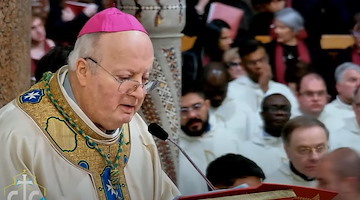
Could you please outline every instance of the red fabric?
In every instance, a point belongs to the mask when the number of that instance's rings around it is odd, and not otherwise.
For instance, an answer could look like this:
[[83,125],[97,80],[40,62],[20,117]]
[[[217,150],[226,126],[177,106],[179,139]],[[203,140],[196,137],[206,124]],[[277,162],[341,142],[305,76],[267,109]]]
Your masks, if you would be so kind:
[[352,62],[358,65],[360,65],[360,58],[359,49],[355,47],[353,47],[352,50]]
[[296,37],[298,40],[305,40],[303,39],[307,38],[308,34],[307,36],[307,31],[303,28],[304,29],[300,29],[297,34]]
[[285,3],[285,7],[292,7],[292,0],[285,0],[286,4]]
[[[275,81],[285,84],[287,84],[285,80],[285,72],[286,68],[285,63],[283,57],[283,48],[280,43],[277,43],[275,49],[275,71],[276,79]],[[304,62],[309,63],[311,62],[309,53],[307,48],[304,42],[298,39],[297,44],[298,59]]]
[[46,53],[51,49],[53,48],[51,47],[50,46],[48,43],[48,41],[47,38],[44,44],[44,49]]
[[211,59],[209,55],[205,54],[202,59],[202,66],[204,67],[208,65],[211,61]]

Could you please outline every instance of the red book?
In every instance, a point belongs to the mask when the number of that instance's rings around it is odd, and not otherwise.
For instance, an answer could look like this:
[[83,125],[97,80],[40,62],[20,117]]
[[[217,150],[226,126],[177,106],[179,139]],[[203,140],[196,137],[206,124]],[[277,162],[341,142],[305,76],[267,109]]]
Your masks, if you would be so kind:
[[270,199],[275,200],[312,200],[330,200],[334,198],[337,194],[336,192],[312,188],[298,186],[275,184],[263,183],[258,187],[246,188],[234,189],[230,189],[214,191],[202,194],[187,196],[180,196],[177,200],[195,200],[199,199],[220,200],[224,199],[229,200],[229,199],[244,200],[266,200]]
[[84,8],[88,5],[87,3],[83,3],[75,1],[65,1],[65,7],[69,7],[74,13],[76,15],[80,14]]
[[230,28],[231,28],[232,38],[235,38],[237,33],[238,28],[240,24],[244,14],[243,10],[238,8],[218,2],[214,2],[210,4],[210,6],[207,20],[207,24],[208,23],[215,19],[220,19],[224,21],[229,24]]

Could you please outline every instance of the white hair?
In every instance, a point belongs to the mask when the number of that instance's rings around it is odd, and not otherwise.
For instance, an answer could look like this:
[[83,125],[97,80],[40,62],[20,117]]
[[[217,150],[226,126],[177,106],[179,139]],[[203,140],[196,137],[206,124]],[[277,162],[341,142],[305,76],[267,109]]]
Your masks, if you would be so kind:
[[300,13],[295,10],[291,8],[285,8],[275,13],[275,19],[281,22],[287,26],[291,28],[296,32],[304,28],[304,20]]
[[98,33],[94,33],[86,34],[82,36],[77,39],[73,50],[69,55],[68,60],[69,70],[73,71],[74,70],[76,69],[76,63],[79,58],[83,58],[87,57],[92,56],[95,54],[98,43],[100,36],[103,33],[99,32]]
[[335,72],[334,76],[335,74],[335,79],[338,84],[343,78],[344,74],[347,70],[351,70],[351,69],[356,71],[360,73],[360,66],[356,64],[350,62],[347,62],[343,63],[336,68]]

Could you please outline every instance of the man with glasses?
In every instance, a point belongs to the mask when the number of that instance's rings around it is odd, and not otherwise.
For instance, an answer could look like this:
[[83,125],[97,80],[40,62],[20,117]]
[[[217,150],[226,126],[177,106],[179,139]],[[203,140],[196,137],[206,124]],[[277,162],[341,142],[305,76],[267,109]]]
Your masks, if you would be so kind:
[[282,132],[282,138],[284,145],[284,149],[290,162],[285,163],[274,173],[267,178],[264,182],[302,186],[313,187],[317,184],[313,177],[316,177],[316,168],[320,158],[328,151],[328,144],[329,134],[324,124],[318,120],[307,116],[298,116],[288,121],[285,125]]
[[[54,74],[46,73],[41,81],[0,110],[0,145],[3,150],[0,154],[2,163],[0,169],[0,188],[5,188],[4,194],[8,197],[19,194],[16,199],[28,198],[15,191],[19,184],[25,185],[22,189],[34,192],[36,198],[93,200],[98,199],[172,199],[179,194],[178,189],[162,170],[156,146],[152,137],[147,130],[147,126],[137,113],[147,93],[156,87],[157,83],[149,80],[154,54],[150,38],[141,24],[132,16],[124,13],[115,8],[109,8],[93,16],[85,25],[80,32],[74,48],[69,57],[69,66],[64,66]],[[21,179],[16,178],[20,173]]]
[[331,113],[325,112],[324,107],[328,102],[330,98],[327,92],[326,84],[323,78],[319,74],[313,73],[309,73],[304,76],[300,79],[300,83],[298,84],[297,95],[298,100],[299,104],[299,108],[303,115],[313,117],[318,119],[324,123],[326,119]]
[[[202,172],[205,173],[207,165],[215,159],[227,153],[238,153],[238,144],[237,139],[227,132],[229,131],[218,124],[221,123],[214,123],[214,125],[210,125],[209,120],[214,117],[209,114],[210,101],[206,99],[200,84],[188,83],[190,85],[183,85],[182,89],[181,106],[181,131],[179,134],[179,145],[186,151],[189,156]],[[177,179],[180,192],[184,195],[200,194],[208,191],[207,184],[199,174],[184,156],[180,154],[179,159],[178,175]]]
[[258,164],[263,170],[266,176],[270,175],[286,161],[287,161],[287,158],[283,148],[283,143],[281,137],[281,131],[285,124],[290,118],[291,105],[287,98],[280,94],[272,94],[265,97],[262,103],[262,107],[261,116],[263,120],[264,124],[260,131],[252,134],[254,134],[250,141],[247,141],[239,145],[239,153],[249,158]]

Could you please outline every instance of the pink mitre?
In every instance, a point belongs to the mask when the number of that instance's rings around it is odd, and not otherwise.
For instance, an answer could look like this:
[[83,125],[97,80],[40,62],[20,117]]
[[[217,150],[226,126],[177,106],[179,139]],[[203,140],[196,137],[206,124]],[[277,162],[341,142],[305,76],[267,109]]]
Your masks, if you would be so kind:
[[103,10],[96,14],[88,20],[81,30],[78,36],[79,37],[85,34],[100,32],[112,32],[133,31],[140,31],[148,34],[140,22],[133,16],[129,14],[122,12],[118,9],[114,7]]

